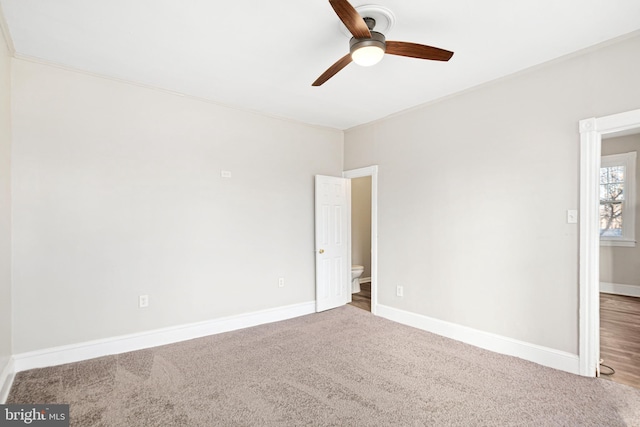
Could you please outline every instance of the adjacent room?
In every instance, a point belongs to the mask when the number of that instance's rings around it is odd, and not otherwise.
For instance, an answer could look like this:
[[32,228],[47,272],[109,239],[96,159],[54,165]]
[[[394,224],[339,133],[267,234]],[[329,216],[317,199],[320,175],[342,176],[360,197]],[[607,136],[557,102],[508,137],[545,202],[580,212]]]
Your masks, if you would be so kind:
[[607,1],[469,2],[328,0],[269,2],[0,0],[0,405],[59,405],[72,426],[205,425],[640,425],[640,267],[637,157],[640,141],[640,3],[635,0]]

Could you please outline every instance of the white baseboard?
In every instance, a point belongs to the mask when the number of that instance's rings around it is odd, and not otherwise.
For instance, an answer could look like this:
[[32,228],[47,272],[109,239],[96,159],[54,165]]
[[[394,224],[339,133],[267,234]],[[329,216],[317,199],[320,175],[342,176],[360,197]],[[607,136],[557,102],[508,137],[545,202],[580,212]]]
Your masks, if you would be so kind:
[[365,278],[360,278],[359,281],[361,284],[364,283],[370,283],[371,281],[371,277],[363,277]]
[[631,285],[614,283],[604,282],[600,282],[600,292],[604,293],[621,295],[625,296],[640,297],[640,286]]
[[495,352],[520,358],[549,367],[579,375],[579,359],[578,355],[573,354],[525,342],[452,323],[382,305],[377,305],[377,315],[399,323],[407,325]]
[[13,356],[13,371],[18,372],[31,369],[65,364],[115,354],[128,352],[202,337],[278,321],[315,313],[315,301],[308,302],[200,322],[110,338],[17,354]]
[[6,402],[13,380],[15,372],[13,358],[9,357],[5,365],[0,373],[0,404],[4,404]]

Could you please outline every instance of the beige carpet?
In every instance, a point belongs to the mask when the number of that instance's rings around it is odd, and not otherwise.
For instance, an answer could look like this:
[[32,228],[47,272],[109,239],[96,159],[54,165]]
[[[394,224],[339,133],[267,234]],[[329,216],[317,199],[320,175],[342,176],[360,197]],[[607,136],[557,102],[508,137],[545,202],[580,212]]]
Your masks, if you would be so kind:
[[319,314],[161,347],[55,367],[22,372],[17,375],[7,403],[69,403],[73,426],[450,426],[640,426],[640,390],[600,379],[588,379],[547,368],[515,358],[499,355],[376,317],[355,307],[347,306]]

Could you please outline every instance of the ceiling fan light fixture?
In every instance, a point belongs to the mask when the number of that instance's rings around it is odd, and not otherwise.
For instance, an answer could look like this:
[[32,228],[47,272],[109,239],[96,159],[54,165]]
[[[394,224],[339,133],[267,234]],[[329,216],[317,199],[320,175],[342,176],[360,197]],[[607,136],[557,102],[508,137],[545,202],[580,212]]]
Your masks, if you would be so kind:
[[384,35],[378,32],[371,31],[371,38],[361,39],[352,38],[350,42],[350,51],[352,60],[357,64],[363,66],[371,66],[377,64],[384,56],[386,48]]
[[355,50],[351,55],[354,62],[359,65],[364,66],[371,66],[376,64],[381,61],[384,55],[384,50],[377,46],[366,46]]

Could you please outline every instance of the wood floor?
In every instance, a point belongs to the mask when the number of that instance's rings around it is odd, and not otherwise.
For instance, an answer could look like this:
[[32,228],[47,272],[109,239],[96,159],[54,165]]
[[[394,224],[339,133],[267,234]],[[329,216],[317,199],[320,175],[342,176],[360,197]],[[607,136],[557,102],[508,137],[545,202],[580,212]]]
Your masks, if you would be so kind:
[[370,312],[371,310],[371,283],[363,283],[359,286],[361,287],[361,292],[352,294],[352,302],[349,304],[354,306]]
[[[600,351],[602,363],[611,367],[615,370],[615,374],[609,376],[601,375],[601,377],[620,383],[640,388],[640,298],[600,293]],[[606,368],[601,366],[602,374],[610,371]]]

